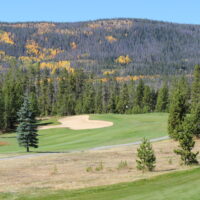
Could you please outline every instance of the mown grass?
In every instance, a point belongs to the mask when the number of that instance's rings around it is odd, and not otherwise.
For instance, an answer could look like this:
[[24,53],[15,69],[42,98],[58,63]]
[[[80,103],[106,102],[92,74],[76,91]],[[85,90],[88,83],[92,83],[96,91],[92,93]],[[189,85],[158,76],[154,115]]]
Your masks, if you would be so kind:
[[[150,139],[167,135],[167,120],[168,114],[162,113],[151,113],[149,114],[128,115],[112,114],[101,114],[90,115],[90,119],[94,119],[111,121],[115,124],[110,127],[96,129],[84,130],[72,130],[65,128],[60,128],[44,130],[39,130],[39,149],[31,149],[32,151],[37,152],[49,152],[82,150],[86,150],[92,148],[102,146],[119,144],[128,143],[140,140],[141,138],[145,137]],[[18,146],[16,139],[16,135],[14,134],[5,134],[0,136],[0,141],[8,143],[10,145],[0,146],[0,153],[20,153],[25,151],[25,149]],[[51,123],[50,121],[47,123]]]
[[10,199],[21,200],[75,200],[112,200],[171,200],[179,199],[184,200],[199,200],[200,188],[200,168],[195,168],[195,169],[167,174],[158,176],[153,178],[141,180],[129,183],[125,183],[117,184],[109,186],[97,187],[89,188],[85,189],[68,191],[64,190],[60,191],[41,190],[33,189],[29,192],[23,193],[8,193],[0,194],[0,198],[6,200]]

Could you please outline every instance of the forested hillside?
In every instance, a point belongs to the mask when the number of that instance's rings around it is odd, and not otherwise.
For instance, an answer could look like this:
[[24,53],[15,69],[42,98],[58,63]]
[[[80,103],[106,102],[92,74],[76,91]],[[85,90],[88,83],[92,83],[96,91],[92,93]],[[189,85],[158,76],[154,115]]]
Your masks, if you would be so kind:
[[32,22],[24,23],[0,23],[0,67],[3,68],[11,66],[27,66],[33,63],[40,63],[41,68],[50,68],[53,70],[64,67],[72,71],[76,68],[83,68],[87,71],[90,71],[101,76],[108,74],[114,74],[118,76],[135,75],[146,75],[184,73],[190,73],[194,65],[200,62],[200,25],[185,25],[146,20],[134,19],[114,19],[112,20],[101,20],[84,22],[70,23],[54,23],[46,22],[36,23]]

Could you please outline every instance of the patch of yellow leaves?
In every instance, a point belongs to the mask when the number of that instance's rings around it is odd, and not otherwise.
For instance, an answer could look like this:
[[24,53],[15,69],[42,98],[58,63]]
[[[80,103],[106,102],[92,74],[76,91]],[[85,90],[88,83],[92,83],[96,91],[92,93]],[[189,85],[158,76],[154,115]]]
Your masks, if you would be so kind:
[[[161,77],[158,75],[151,76],[149,75],[145,75],[147,76],[141,75],[137,75],[139,76],[131,76],[119,77],[115,77],[115,80],[119,82],[129,81],[133,80],[131,81],[136,81],[142,79],[155,79]],[[106,82],[110,79],[106,78],[102,78],[101,80],[102,82]]]
[[40,47],[38,44],[39,43],[37,43],[33,40],[28,40],[25,46],[25,47],[27,50],[27,54],[29,55],[33,55],[38,56],[39,55]]
[[62,68],[67,70],[68,72],[73,73],[74,73],[74,70],[71,66],[71,65],[70,61],[65,60],[65,61],[54,62],[50,62],[46,63],[47,62],[43,62],[40,64],[40,68],[43,69],[47,68],[50,69],[52,74],[54,74],[55,73],[57,69],[61,69]]
[[11,33],[9,32],[2,32],[4,31],[0,32],[0,42],[6,43],[9,44],[14,45],[13,37]]
[[4,51],[0,51],[0,59],[1,59],[5,56],[5,52]]
[[123,64],[127,64],[133,61],[132,60],[128,55],[124,56],[120,56],[114,61],[117,63]]
[[[44,48],[40,47],[38,43],[37,43],[33,40],[28,40],[25,47],[26,47],[27,53],[31,58],[34,61],[38,61],[38,62],[42,60],[49,60],[55,58],[57,54],[59,54],[63,52],[63,50],[58,49]],[[20,60],[22,60],[26,59],[27,61],[27,58],[23,58]]]
[[116,42],[118,40],[116,38],[110,35],[108,36],[106,36],[105,39],[111,43]]
[[112,70],[108,71],[104,71],[103,74],[104,75],[109,75],[117,73],[116,72],[116,70]]

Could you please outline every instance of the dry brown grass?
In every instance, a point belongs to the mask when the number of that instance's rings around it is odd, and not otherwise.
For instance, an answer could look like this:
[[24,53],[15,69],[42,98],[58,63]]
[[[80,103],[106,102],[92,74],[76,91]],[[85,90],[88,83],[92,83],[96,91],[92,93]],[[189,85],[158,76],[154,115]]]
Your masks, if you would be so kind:
[[[47,155],[23,159],[3,160],[0,161],[0,192],[19,191],[24,191],[31,188],[49,188],[57,190],[58,189],[68,189],[81,188],[93,186],[112,184],[122,182],[126,182],[157,175],[172,171],[180,170],[188,168],[180,165],[180,159],[173,153],[173,149],[177,146],[176,142],[170,140],[154,143],[153,145],[157,158],[157,165],[155,171],[150,173],[150,172],[143,173],[137,170],[135,161],[136,157],[137,147],[136,145],[116,148],[107,150],[92,151],[82,152],[84,153],[57,154]],[[125,161],[129,164],[126,168],[120,169],[118,168],[120,161]],[[197,148],[194,150],[200,150],[200,141],[197,141]],[[100,170],[96,170],[100,165],[102,163]]]

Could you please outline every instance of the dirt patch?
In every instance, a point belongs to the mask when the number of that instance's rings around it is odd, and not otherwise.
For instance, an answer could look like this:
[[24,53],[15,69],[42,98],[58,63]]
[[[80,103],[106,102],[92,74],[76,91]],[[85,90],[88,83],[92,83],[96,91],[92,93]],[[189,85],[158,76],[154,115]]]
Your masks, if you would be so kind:
[[[20,159],[5,160],[0,161],[0,192],[9,192],[26,190],[30,190],[30,188],[49,188],[53,190],[64,189],[75,189],[102,185],[106,185],[137,180],[142,178],[146,178],[173,171],[187,169],[190,167],[180,166],[180,157],[174,154],[173,150],[177,147],[177,143],[171,140],[158,142],[153,144],[153,145],[157,159],[157,163],[155,171],[150,173],[151,172],[142,173],[136,169],[136,156],[138,145],[120,147],[113,149],[106,150],[90,151],[79,153],[74,153],[64,154],[64,153],[53,155],[47,155],[36,157]],[[195,151],[200,150],[200,141],[197,141]],[[128,163],[125,165],[122,163]],[[198,159],[200,159],[199,155]]]
[[69,128],[73,130],[93,129],[99,128],[108,127],[113,125],[113,123],[111,122],[99,120],[91,120],[89,119],[89,115],[81,115],[77,116],[65,117],[58,120],[61,124],[62,125],[58,125],[44,126],[39,127],[39,130],[49,129],[56,128]]

